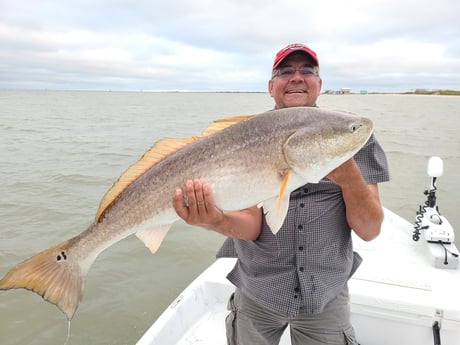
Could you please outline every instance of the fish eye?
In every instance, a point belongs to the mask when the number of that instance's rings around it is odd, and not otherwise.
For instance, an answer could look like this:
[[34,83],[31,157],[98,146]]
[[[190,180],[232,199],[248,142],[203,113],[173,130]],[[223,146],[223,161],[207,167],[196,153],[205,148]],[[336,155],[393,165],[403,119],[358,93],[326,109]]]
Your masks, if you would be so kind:
[[356,131],[360,126],[354,123],[353,123],[349,125],[349,129],[351,133],[352,131],[352,133]]

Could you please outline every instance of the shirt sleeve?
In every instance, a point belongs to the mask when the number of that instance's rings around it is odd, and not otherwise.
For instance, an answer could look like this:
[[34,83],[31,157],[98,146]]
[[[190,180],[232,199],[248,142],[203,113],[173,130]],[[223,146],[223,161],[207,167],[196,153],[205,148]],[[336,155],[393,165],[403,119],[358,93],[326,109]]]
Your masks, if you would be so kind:
[[235,258],[237,257],[237,253],[234,244],[234,240],[231,238],[226,238],[226,239],[216,255],[216,258],[221,258],[225,257],[230,258]]
[[368,184],[373,184],[385,182],[389,181],[390,179],[388,162],[387,161],[386,155],[381,146],[373,134],[369,139],[365,146],[354,156],[354,158],[360,168],[362,174],[364,178]]

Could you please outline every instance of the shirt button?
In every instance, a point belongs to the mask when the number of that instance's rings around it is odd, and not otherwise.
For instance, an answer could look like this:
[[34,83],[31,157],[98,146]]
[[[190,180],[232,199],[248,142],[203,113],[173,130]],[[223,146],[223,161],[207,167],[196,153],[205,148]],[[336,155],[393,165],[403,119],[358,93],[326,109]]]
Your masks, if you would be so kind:
[[304,208],[305,206],[304,202],[303,204],[302,202],[300,205],[301,208]]
[[303,225],[299,224],[301,225],[298,225],[298,229],[301,230],[303,229]]
[[304,188],[303,191],[306,195],[308,192],[308,188]]
[[301,272],[305,271],[304,270],[304,267],[300,267],[299,270]]
[[299,251],[303,251],[304,247],[303,249],[303,246],[300,246],[298,247]]
[[300,288],[298,287],[297,287],[293,290],[297,293],[300,292]]

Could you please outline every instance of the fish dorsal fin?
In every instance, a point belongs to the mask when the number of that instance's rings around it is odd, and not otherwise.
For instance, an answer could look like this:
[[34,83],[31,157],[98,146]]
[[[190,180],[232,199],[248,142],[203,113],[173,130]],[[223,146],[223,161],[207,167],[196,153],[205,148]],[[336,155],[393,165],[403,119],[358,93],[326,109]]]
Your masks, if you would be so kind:
[[99,221],[104,212],[112,203],[129,185],[153,166],[168,156],[200,138],[197,136],[193,136],[187,139],[175,139],[167,138],[159,141],[141,157],[141,159],[132,165],[125,171],[108,191],[105,195],[101,202],[98,210],[96,214],[96,221]]
[[203,132],[202,136],[195,136],[185,139],[177,139],[167,138],[159,141],[149,150],[144,154],[140,160],[132,165],[125,171],[108,191],[105,195],[101,202],[98,210],[96,214],[96,221],[100,220],[105,211],[129,185],[153,166],[168,156],[174,153],[193,142],[199,139],[220,131],[223,129],[254,116],[255,115],[238,115],[240,116],[229,117],[221,119],[215,121]]
[[216,120],[204,131],[202,135],[204,136],[208,136],[215,133],[220,131],[237,123],[248,119],[254,116],[255,115],[238,115],[238,116],[222,118],[223,119]]

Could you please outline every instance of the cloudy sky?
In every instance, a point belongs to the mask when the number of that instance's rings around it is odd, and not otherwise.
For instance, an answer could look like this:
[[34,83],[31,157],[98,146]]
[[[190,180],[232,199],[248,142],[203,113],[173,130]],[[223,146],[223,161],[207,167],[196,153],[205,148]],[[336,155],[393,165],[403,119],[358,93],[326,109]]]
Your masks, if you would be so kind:
[[130,0],[0,0],[0,89],[169,90],[220,91],[265,91],[276,51],[289,43],[300,42],[310,45],[319,55],[324,90],[348,87],[357,92],[361,90],[391,92],[407,91],[419,88],[460,90],[460,0],[325,0],[321,1],[301,0]]

